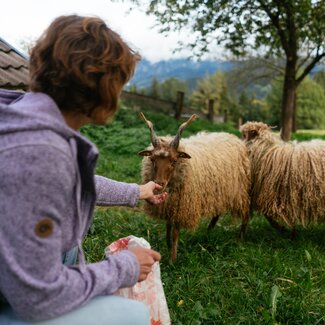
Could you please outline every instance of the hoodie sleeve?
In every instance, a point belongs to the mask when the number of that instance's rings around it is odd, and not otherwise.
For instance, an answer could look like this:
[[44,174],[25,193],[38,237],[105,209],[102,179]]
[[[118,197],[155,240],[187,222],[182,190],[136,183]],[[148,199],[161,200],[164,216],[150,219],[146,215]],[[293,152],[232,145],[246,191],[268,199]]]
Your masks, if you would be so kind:
[[115,205],[123,206],[127,206],[134,207],[138,203],[140,191],[139,189],[139,185],[135,184],[131,184],[122,182],[118,182],[104,177],[96,175],[95,178],[96,193],[97,197],[96,204],[99,206],[117,206]]
[[139,266],[134,254],[127,250],[112,256],[107,260],[87,265],[68,267],[63,265],[61,259],[63,238],[62,233],[63,220],[72,216],[67,213],[73,195],[75,171],[70,157],[64,152],[50,146],[38,145],[40,146],[26,146],[7,150],[0,153],[0,178],[1,182],[0,193],[0,290],[17,314],[24,320],[35,321],[53,318],[79,307],[95,296],[112,294],[119,288],[132,286],[136,283],[139,273]]

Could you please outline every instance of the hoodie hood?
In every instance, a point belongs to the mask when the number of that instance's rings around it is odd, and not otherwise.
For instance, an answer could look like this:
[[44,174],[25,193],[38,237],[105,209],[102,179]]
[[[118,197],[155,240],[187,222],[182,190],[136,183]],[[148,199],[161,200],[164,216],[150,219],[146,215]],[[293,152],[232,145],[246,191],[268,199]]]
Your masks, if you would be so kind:
[[24,131],[45,130],[52,130],[58,133],[65,138],[69,138],[75,136],[77,132],[72,129],[66,124],[62,114],[53,99],[44,93],[32,93],[34,92],[23,93],[14,91],[0,90],[0,119],[2,122],[0,125],[0,135],[16,132]]
[[24,94],[23,92],[13,91],[2,89],[0,89],[0,105],[8,105],[11,103],[12,103]]
[[0,136],[7,134],[28,131],[34,131],[49,130],[55,132],[69,141],[71,138],[75,138],[79,150],[86,151],[91,151],[91,153],[97,155],[99,150],[87,139],[78,132],[68,126],[61,112],[53,99],[44,93],[29,92],[25,93],[14,91],[4,90],[0,90]]
[[[0,144],[1,149],[8,148],[13,145],[23,145],[27,143],[37,143],[43,141],[41,133],[37,131],[51,131],[67,141],[66,145],[59,142],[55,144],[66,150],[68,144],[74,161],[77,173],[76,207],[78,218],[78,246],[82,263],[84,260],[81,247],[81,241],[83,234],[88,227],[90,220],[88,216],[91,214],[94,206],[94,199],[89,206],[89,210],[82,213],[80,209],[81,195],[81,187],[87,192],[95,193],[94,182],[93,175],[98,155],[98,151],[95,145],[66,124],[65,120],[54,100],[46,94],[30,92],[26,93],[4,90],[0,90],[0,137],[4,137]],[[51,140],[44,140],[47,143],[52,143]]]

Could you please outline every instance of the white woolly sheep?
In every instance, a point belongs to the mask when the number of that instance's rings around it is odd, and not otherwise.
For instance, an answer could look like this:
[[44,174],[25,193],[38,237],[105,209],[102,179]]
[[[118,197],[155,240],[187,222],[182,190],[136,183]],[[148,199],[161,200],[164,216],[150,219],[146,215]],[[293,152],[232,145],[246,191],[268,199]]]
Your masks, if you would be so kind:
[[293,236],[295,233],[295,227],[298,225],[307,226],[308,224],[325,223],[325,141],[317,140],[298,142],[283,142],[280,137],[271,132],[271,128],[266,124],[259,122],[246,122],[240,129],[247,147],[251,162],[251,178],[252,182],[251,197],[251,205],[253,209],[261,213],[267,218],[271,225],[280,230],[284,230],[286,226],[293,229]]
[[244,235],[249,218],[249,208],[250,167],[246,148],[243,142],[234,135],[222,132],[206,133],[200,133],[187,139],[179,140],[183,129],[197,117],[193,114],[187,121],[181,125],[175,137],[157,137],[154,131],[152,123],[146,119],[144,115],[139,113],[150,129],[152,146],[138,153],[143,157],[142,164],[142,182],[154,181],[163,186],[163,190],[168,192],[168,199],[161,205],[151,205],[145,202],[145,211],[152,217],[166,221],[166,234],[167,244],[171,251],[171,257],[174,262],[177,256],[177,250],[180,228],[194,230],[203,216],[211,219],[208,229],[212,229],[218,220],[219,216],[229,212],[235,217],[239,217],[242,221],[240,236]]

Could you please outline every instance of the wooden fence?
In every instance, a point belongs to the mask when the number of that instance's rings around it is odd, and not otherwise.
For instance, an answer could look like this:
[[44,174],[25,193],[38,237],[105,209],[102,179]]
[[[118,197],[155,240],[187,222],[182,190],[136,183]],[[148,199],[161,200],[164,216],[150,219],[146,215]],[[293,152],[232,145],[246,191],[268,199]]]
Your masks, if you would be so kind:
[[173,116],[178,120],[182,117],[187,117],[193,114],[197,114],[201,118],[207,119],[212,122],[219,123],[226,122],[226,115],[216,115],[214,112],[214,101],[210,99],[208,106],[208,111],[207,115],[202,112],[192,108],[184,106],[184,93],[179,91],[177,93],[176,102],[164,100],[157,98],[127,91],[123,91],[121,95],[122,101],[136,109],[148,109]]

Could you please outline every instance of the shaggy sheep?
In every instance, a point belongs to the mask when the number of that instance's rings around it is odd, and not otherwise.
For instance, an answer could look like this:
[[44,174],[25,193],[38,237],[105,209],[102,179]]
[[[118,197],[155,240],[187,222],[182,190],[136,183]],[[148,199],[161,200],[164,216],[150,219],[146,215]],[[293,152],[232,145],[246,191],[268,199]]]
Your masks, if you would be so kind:
[[208,229],[212,229],[218,220],[219,216],[228,212],[242,220],[240,236],[244,235],[249,218],[249,201],[250,171],[249,160],[244,143],[237,136],[226,133],[200,133],[187,139],[179,140],[183,129],[197,117],[192,115],[189,120],[181,125],[175,137],[157,137],[154,131],[152,123],[146,119],[142,113],[139,113],[150,129],[152,146],[140,152],[139,155],[144,156],[142,163],[142,179],[144,183],[153,180],[163,186],[162,192],[166,190],[169,194],[168,198],[162,205],[155,205],[145,204],[145,210],[150,216],[166,221],[166,232],[167,244],[171,250],[172,261],[176,260],[180,228],[192,230],[196,228],[202,217],[211,218]]
[[268,219],[271,225],[282,231],[286,226],[294,230],[296,225],[301,225],[305,227],[309,224],[321,223],[325,222],[325,141],[320,140],[316,140],[301,142],[284,142],[276,135],[271,132],[271,128],[266,124],[259,122],[246,122],[240,129],[248,149],[251,162],[251,174],[252,182],[251,197],[252,201],[251,203],[252,209],[259,211]]

